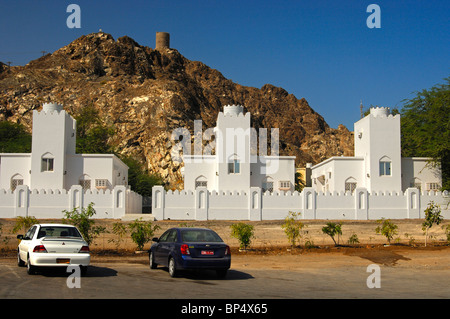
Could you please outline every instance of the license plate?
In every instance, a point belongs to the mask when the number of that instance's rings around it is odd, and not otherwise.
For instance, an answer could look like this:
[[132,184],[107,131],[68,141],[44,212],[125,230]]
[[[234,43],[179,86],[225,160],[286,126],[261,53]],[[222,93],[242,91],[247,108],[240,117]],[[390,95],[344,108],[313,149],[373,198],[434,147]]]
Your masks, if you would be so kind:
[[59,264],[68,264],[70,263],[70,259],[67,259],[60,258],[56,259],[56,262]]
[[214,255],[214,251],[212,250],[202,250],[201,253],[201,255]]

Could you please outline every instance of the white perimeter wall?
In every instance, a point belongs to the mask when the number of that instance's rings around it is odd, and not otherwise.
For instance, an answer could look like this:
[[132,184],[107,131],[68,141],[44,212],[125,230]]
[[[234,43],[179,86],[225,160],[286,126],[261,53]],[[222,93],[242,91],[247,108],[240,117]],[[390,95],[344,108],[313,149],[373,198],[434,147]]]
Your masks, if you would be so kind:
[[121,218],[126,214],[132,213],[137,214],[142,213],[142,196],[128,189],[124,186],[116,186],[113,190],[89,191],[84,192],[81,186],[76,185],[71,187],[69,191],[63,190],[31,190],[25,185],[16,187],[15,191],[0,189],[0,218],[14,218],[18,216],[33,216],[38,219],[41,218],[64,218],[63,210],[69,211],[76,207],[86,207],[92,202],[97,214],[92,218],[110,218],[117,219]]
[[374,220],[382,218],[399,219],[414,218],[424,218],[424,211],[430,201],[440,204],[444,219],[450,219],[450,211],[446,204],[450,198],[438,192],[421,193],[415,188],[409,188],[405,193],[375,193],[369,194],[366,188],[357,188],[353,194],[347,193],[318,193],[312,188],[305,188],[301,193],[297,192],[271,192],[261,193],[261,188],[253,187],[247,192],[211,192],[204,188],[198,188],[194,191],[166,191],[160,186],[154,186],[152,196],[152,214],[158,220],[168,219],[181,220],[278,220],[283,219],[288,215],[289,211],[300,212],[303,219],[340,219]]

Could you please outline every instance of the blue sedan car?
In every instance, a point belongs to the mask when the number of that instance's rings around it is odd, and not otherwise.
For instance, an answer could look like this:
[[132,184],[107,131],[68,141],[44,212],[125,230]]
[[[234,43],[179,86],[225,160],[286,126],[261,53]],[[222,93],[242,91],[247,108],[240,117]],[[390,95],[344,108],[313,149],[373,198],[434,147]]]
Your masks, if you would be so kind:
[[217,233],[210,229],[202,228],[172,228],[163,233],[159,238],[153,238],[154,243],[149,250],[149,263],[151,269],[155,269],[159,264],[168,267],[170,276],[175,278],[181,269],[209,269],[216,270],[217,274],[220,278],[224,278],[226,275],[231,263],[231,258],[230,247],[226,245]]

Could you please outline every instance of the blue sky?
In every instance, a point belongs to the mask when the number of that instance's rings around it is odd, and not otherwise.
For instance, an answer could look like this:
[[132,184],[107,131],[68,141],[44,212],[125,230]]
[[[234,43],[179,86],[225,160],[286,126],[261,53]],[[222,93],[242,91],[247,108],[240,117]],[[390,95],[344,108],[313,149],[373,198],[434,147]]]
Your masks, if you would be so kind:
[[[353,123],[359,119],[359,105],[361,100],[366,107],[373,105],[401,108],[404,99],[411,98],[415,92],[430,88],[450,75],[450,0],[432,1],[376,1],[347,0],[343,1],[276,1],[252,0],[230,1],[150,1],[43,0],[18,0],[12,1],[0,0],[0,61],[14,65],[23,65],[42,55],[41,51],[53,52],[83,35],[102,30],[116,38],[127,35],[139,43],[153,48],[157,30],[171,33],[171,47],[175,48],[188,59],[201,61],[239,84],[259,88],[267,83],[282,87],[299,98],[304,97],[315,111],[322,115],[330,126],[335,128],[341,123],[353,131]],[[72,3],[81,6],[81,29],[67,28],[67,6]],[[366,20],[371,13],[365,11],[372,2],[380,6],[381,28],[367,28]]]

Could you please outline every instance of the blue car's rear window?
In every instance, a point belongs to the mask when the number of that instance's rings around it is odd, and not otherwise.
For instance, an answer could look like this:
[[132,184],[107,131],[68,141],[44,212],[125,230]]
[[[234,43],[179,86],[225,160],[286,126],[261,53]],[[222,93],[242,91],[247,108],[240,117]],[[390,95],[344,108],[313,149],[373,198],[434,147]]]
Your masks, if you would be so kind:
[[186,229],[188,230],[182,230],[181,233],[182,241],[185,242],[223,242],[223,240],[214,232],[210,230]]

